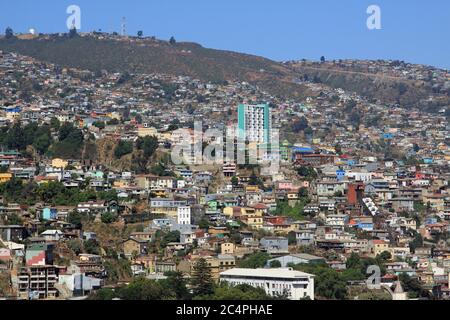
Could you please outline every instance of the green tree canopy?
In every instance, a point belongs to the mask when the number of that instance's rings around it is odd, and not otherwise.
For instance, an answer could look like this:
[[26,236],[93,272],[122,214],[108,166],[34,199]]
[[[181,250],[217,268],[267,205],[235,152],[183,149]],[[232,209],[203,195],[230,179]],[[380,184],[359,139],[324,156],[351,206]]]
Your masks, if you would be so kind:
[[209,268],[206,259],[200,258],[196,263],[193,268],[191,283],[192,288],[194,296],[204,296],[212,294],[214,291],[214,284],[212,279],[211,272]]

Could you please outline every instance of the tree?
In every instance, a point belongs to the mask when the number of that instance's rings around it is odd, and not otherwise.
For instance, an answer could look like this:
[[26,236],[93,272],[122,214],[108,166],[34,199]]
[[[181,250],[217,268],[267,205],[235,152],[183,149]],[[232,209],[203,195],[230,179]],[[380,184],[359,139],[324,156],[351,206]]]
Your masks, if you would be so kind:
[[308,189],[304,187],[302,187],[301,189],[300,187],[299,193],[300,194],[298,194],[300,198],[308,198],[309,194]]
[[179,126],[176,124],[173,123],[169,125],[167,130],[170,131],[174,131],[179,129]]
[[59,120],[55,117],[51,119],[50,124],[51,128],[55,130],[59,130],[61,125]]
[[81,252],[82,254],[82,244],[80,240],[78,239],[72,239],[67,242],[67,246],[77,255],[79,255]]
[[341,145],[338,144],[335,146],[335,150],[336,154],[341,155],[342,155],[342,149]]
[[116,147],[114,151],[114,154],[117,159],[119,159],[128,154],[132,153],[133,149],[133,145],[130,142],[126,141],[120,140]]
[[282,266],[280,261],[278,260],[274,260],[270,262],[270,268],[281,268],[281,266]]
[[313,129],[310,127],[309,127],[305,129],[304,132],[305,135],[309,136],[313,135]]
[[288,239],[288,244],[291,245],[297,245],[297,241],[296,232],[292,231],[290,232],[289,232],[287,237]]
[[350,113],[351,112],[356,108],[357,104],[357,102],[356,101],[352,99],[353,100],[349,100],[346,104],[344,110],[346,113]]
[[320,61],[322,62],[320,63],[325,63],[326,61],[326,60],[325,56],[321,56]]
[[47,134],[42,134],[34,141],[33,146],[39,154],[43,155],[44,154],[48,151],[49,148],[52,143],[51,138],[52,137]]
[[311,265],[298,265],[294,267],[297,270],[313,274],[315,275],[315,292],[317,296],[329,299],[335,299],[342,300],[346,298],[347,292],[346,282],[344,278],[340,274],[340,273],[326,265],[320,264],[313,264]]
[[8,224],[13,225],[22,225],[23,223],[22,219],[15,213],[13,213],[8,216]]
[[72,27],[69,32],[69,38],[73,38],[77,36],[78,34],[77,30],[75,26],[72,26]]
[[204,218],[199,221],[198,225],[200,229],[209,229],[210,225],[210,222],[205,218]]
[[172,36],[169,41],[170,44],[172,45],[176,44],[176,41],[174,37]]
[[117,125],[119,124],[119,120],[115,118],[111,119],[106,123],[109,125]]
[[298,133],[308,128],[309,126],[308,120],[303,116],[302,117],[295,120],[294,121],[292,127],[292,129],[294,133]]
[[143,36],[143,31],[141,30],[137,32],[137,36],[140,38],[144,37]]
[[93,123],[94,126],[100,129],[104,129],[106,125],[105,126],[105,122],[101,121],[97,121]]
[[103,301],[108,300],[112,300],[116,297],[116,293],[111,289],[107,288],[104,288],[100,289],[91,295],[89,296],[89,300]]
[[248,184],[252,186],[259,186],[263,185],[263,182],[262,182],[260,177],[258,176],[253,172],[250,177]]
[[83,216],[80,212],[76,211],[73,211],[68,214],[68,222],[76,226],[77,229],[81,229]]
[[171,231],[163,236],[161,242],[161,247],[166,247],[168,243],[178,242],[180,241],[180,237],[181,235],[179,231]]
[[391,253],[387,251],[384,251],[376,257],[377,260],[383,263],[384,263],[392,259],[392,257]]
[[191,283],[192,288],[194,296],[200,296],[209,295],[214,292],[214,286],[212,278],[211,273],[206,260],[201,257],[196,263],[193,268]]
[[187,288],[187,282],[182,273],[177,271],[178,272],[168,272],[164,275],[168,278],[163,280],[162,279],[162,283],[163,287],[166,287],[168,291],[172,291],[177,300],[186,300],[190,299],[190,294],[188,289]]
[[310,181],[316,179],[318,175],[317,174],[317,173],[314,169],[314,168],[303,166],[302,166],[297,169],[297,173],[302,177],[303,177]]
[[231,179],[231,183],[233,186],[237,186],[239,183],[239,179],[235,176],[234,175]]
[[153,300],[159,300],[174,299],[171,291],[165,290],[164,286],[158,281],[146,279],[141,277],[133,280],[127,287],[122,288],[118,290],[117,294],[121,299],[126,300],[144,300],[148,301]]
[[377,301],[392,300],[392,298],[390,294],[384,291],[380,291],[370,290],[369,291],[359,294],[358,299],[359,300],[363,300],[368,301],[372,300]]
[[25,133],[23,129],[20,124],[21,123],[16,122],[8,131],[7,135],[5,139],[5,144],[11,149],[23,150],[26,148],[27,144],[27,140],[25,136]]
[[361,261],[360,257],[357,253],[353,252],[352,252],[349,258],[347,259],[346,264],[347,269],[357,268],[360,269],[361,267]]
[[256,288],[246,284],[244,285],[232,286],[225,282],[220,284],[220,285],[216,287],[213,294],[204,297],[196,298],[200,300],[203,299],[224,301],[229,300],[227,301],[258,300],[274,300],[274,298],[266,294],[265,290],[262,288]]
[[71,124],[66,122],[59,128],[58,133],[59,142],[52,146],[52,150],[55,156],[66,158],[76,158],[80,156],[81,152],[81,148],[83,145],[84,137],[82,131]]
[[138,138],[138,139],[136,143],[138,150],[143,150],[144,154],[144,157],[149,158],[153,156],[159,145],[158,139],[156,137],[152,136],[147,136],[143,138],[142,137]]
[[51,181],[48,183],[40,185],[37,191],[37,193],[42,201],[46,202],[47,203],[52,201],[58,195],[62,193],[65,187],[62,183],[54,181]]
[[259,253],[254,253],[246,257],[242,260],[238,262],[239,267],[242,268],[249,268],[251,269],[262,268],[266,265],[268,260],[271,258],[269,254],[264,252],[257,252]]
[[14,33],[12,29],[13,28],[7,27],[5,31],[5,37],[6,39],[10,39],[14,37]]
[[106,212],[101,215],[101,221],[106,224],[109,224],[114,222],[117,221],[117,215],[110,212]]
[[410,249],[411,251],[415,253],[415,250],[423,246],[423,238],[421,234],[417,232],[415,232],[414,236],[414,240],[409,243]]
[[96,240],[90,239],[84,243],[84,248],[87,254],[93,254],[97,255],[100,254],[100,248]]
[[422,286],[417,278],[413,278],[407,274],[405,273],[401,273],[399,277],[399,279],[402,285],[405,292],[408,292],[408,296],[411,298],[416,298],[420,296],[422,290]]

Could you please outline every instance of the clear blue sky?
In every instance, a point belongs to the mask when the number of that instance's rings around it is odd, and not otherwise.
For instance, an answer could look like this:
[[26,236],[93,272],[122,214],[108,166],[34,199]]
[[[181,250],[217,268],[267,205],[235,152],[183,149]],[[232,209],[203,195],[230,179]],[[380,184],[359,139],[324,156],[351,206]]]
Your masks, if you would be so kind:
[[[0,30],[2,34],[7,26],[11,26],[15,32],[26,32],[31,26],[41,33],[66,32],[66,7],[71,4],[80,5],[82,13],[81,32],[101,29],[108,32],[120,31],[121,17],[127,16],[128,34],[136,35],[138,30],[143,30],[145,35],[153,35],[162,39],[168,39],[173,35],[179,41],[194,41],[211,48],[225,49],[264,56],[276,60],[284,60],[305,58],[317,60],[322,54],[329,59],[351,58],[362,59],[397,59],[415,63],[422,63],[450,69],[450,1],[446,0],[252,0],[127,0],[120,1],[92,0],[43,0],[39,1],[21,0],[0,0]],[[366,26],[367,15],[366,10],[370,4],[380,5],[382,15],[382,30],[368,30]]]

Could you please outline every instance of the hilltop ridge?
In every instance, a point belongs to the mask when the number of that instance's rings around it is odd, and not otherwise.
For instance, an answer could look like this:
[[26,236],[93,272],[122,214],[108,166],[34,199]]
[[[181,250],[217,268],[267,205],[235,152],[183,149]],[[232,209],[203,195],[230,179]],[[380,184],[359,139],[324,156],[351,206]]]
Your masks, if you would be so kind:
[[[444,75],[439,83],[433,82],[434,78],[422,79],[392,75],[392,71],[402,65],[414,70],[416,69],[402,62],[389,64],[373,61],[375,65],[379,64],[384,67],[375,72],[371,69],[361,68],[360,61],[307,62],[303,61],[277,62],[266,58],[248,54],[205,48],[199,44],[188,42],[169,42],[153,38],[124,37],[116,35],[97,33],[90,33],[76,36],[72,38],[65,34],[45,35],[30,37],[21,36],[11,39],[0,38],[0,50],[14,52],[65,67],[84,69],[99,72],[103,71],[124,73],[147,74],[159,73],[180,76],[188,76],[215,83],[225,83],[229,81],[237,81],[248,82],[273,95],[289,98],[304,97],[308,92],[304,82],[314,82],[349,91],[384,104],[392,104],[408,107],[419,107],[425,110],[435,112],[441,107],[450,104],[450,79],[442,69],[439,73]],[[424,73],[433,73],[439,69],[423,66]]]

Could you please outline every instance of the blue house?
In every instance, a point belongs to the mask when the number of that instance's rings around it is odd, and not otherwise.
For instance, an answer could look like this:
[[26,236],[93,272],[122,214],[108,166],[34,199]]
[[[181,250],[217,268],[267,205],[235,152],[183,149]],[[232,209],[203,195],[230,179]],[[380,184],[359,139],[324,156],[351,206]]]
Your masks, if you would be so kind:
[[425,224],[427,225],[436,224],[438,221],[439,220],[435,217],[427,217],[425,220]]
[[48,208],[44,208],[43,211],[42,218],[45,220],[55,220],[57,217],[57,211],[56,209]]
[[8,113],[19,113],[21,112],[21,108],[17,106],[15,107],[9,107],[5,109],[5,112]]
[[336,176],[338,181],[340,181],[344,180],[346,173],[346,171],[342,169],[340,169],[336,171]]
[[367,231],[373,231],[374,227],[374,224],[369,222],[359,222],[357,226],[359,229]]

